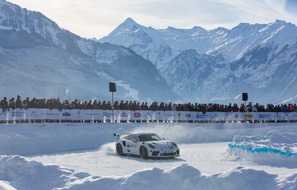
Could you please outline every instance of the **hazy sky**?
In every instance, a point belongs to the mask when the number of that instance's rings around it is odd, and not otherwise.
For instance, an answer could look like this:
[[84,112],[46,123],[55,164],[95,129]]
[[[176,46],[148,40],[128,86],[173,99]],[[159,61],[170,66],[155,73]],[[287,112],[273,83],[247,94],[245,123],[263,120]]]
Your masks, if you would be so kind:
[[277,19],[293,23],[297,25],[297,0],[182,0],[90,0],[8,0],[8,1],[30,10],[39,11],[55,22],[61,27],[70,31],[82,37],[93,38],[91,37],[100,38],[107,35],[128,17],[130,17],[140,24],[146,26],[151,26],[156,29],[163,29],[169,26],[177,28],[191,28],[194,26],[200,26],[206,29],[213,29],[219,27],[231,28],[242,22],[254,24],[255,23],[260,23],[264,24],[273,22]]

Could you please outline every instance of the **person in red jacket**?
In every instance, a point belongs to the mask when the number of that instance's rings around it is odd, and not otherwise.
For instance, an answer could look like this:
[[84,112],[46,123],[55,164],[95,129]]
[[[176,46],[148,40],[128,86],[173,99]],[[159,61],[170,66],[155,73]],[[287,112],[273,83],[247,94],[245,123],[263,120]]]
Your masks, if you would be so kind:
[[235,103],[234,102],[233,108],[233,112],[238,112],[239,110],[238,105]]

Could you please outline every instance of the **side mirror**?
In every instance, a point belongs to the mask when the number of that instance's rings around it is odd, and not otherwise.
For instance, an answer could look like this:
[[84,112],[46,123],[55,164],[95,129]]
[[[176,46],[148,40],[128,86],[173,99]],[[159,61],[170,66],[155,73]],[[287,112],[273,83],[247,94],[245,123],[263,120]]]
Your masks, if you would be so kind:
[[118,141],[120,139],[120,135],[119,135],[115,133],[113,133],[113,136],[117,137]]

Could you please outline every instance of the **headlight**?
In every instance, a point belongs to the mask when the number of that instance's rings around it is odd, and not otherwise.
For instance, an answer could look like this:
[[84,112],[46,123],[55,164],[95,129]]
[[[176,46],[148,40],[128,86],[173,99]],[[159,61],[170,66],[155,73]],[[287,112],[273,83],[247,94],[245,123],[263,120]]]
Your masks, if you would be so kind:
[[149,147],[153,149],[155,149],[155,146],[152,144],[148,144]]
[[178,147],[176,143],[172,142],[170,142],[174,145],[172,146]]

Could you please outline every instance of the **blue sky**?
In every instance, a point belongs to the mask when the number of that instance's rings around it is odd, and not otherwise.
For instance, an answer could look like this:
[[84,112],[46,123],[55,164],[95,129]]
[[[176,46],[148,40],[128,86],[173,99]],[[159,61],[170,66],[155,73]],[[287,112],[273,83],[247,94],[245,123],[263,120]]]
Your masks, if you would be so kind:
[[156,29],[163,29],[169,26],[177,28],[191,28],[194,26],[200,26],[206,29],[213,29],[219,27],[225,27],[230,29],[242,22],[254,24],[255,23],[260,23],[264,24],[273,22],[277,19],[286,21],[297,25],[297,0],[185,0],[183,1],[177,0],[87,0],[8,0],[8,1],[30,10],[38,11],[57,23],[61,27],[83,37],[92,38],[100,38],[107,35],[127,18],[130,17],[140,24],[146,26],[151,26]]

